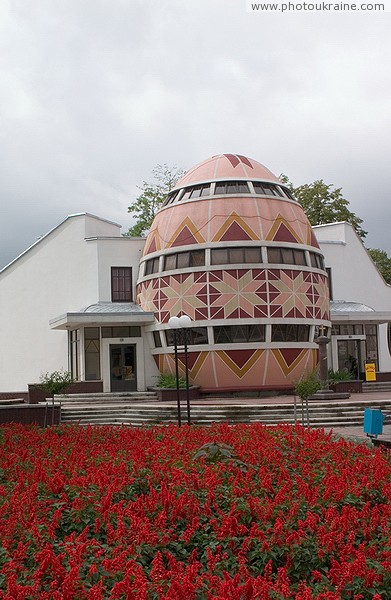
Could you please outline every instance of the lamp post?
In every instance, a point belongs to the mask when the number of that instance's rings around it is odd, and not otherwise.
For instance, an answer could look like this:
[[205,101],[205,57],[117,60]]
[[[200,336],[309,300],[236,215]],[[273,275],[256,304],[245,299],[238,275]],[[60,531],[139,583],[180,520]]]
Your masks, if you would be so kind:
[[190,318],[187,314],[180,317],[171,317],[168,322],[169,327],[173,329],[176,377],[177,402],[178,422],[178,426],[181,426],[180,401],[179,378],[178,349],[178,330],[181,330],[184,345],[185,363],[186,393],[187,417],[187,424],[191,425],[190,412],[189,381],[188,362],[188,328],[192,323]]
[[169,327],[173,329],[174,343],[175,368],[176,372],[176,388],[177,408],[177,412],[178,426],[181,427],[181,414],[180,401],[179,378],[178,353],[178,339],[177,335],[179,326],[180,328],[179,317],[173,316],[168,320]]

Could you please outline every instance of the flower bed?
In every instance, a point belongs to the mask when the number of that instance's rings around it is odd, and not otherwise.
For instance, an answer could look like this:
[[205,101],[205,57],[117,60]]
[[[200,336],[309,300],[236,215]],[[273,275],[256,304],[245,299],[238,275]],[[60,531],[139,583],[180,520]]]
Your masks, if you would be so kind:
[[0,598],[16,600],[131,599],[209,600],[294,599],[299,600],[390,599],[391,582],[390,516],[391,476],[390,454],[380,449],[373,449],[342,440],[336,441],[322,431],[288,427],[269,428],[256,424],[250,425],[199,427],[156,427],[152,428],[60,426],[44,430],[34,426],[6,425],[0,428]]

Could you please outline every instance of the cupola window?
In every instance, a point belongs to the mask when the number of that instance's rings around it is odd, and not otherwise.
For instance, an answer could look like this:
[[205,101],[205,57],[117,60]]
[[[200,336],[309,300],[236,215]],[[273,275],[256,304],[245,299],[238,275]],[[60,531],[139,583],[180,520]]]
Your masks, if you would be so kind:
[[215,195],[238,194],[249,194],[249,188],[247,182],[243,181],[224,181],[222,182],[217,182],[215,185]]

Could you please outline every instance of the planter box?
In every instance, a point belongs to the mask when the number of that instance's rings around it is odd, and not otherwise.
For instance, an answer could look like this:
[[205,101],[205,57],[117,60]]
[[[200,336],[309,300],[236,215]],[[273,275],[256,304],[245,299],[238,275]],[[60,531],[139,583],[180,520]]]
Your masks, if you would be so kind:
[[61,413],[59,405],[55,404],[54,407],[49,403],[47,407],[42,405],[35,405],[24,404],[17,406],[0,406],[0,424],[11,423],[11,422],[24,424],[37,424],[41,426],[57,425],[60,423]]
[[[177,401],[177,392],[176,388],[160,388],[154,387],[150,389],[156,392],[158,401]],[[199,399],[199,386],[189,386],[189,400]],[[180,388],[179,393],[179,397],[181,402],[186,400],[187,397],[185,388]]]
[[[103,380],[92,380],[90,381],[77,381],[70,385],[65,391],[66,394],[91,393],[99,393],[103,392]],[[48,392],[42,388],[40,384],[28,384],[28,398],[27,402],[30,404],[37,404],[40,402],[44,402],[47,396],[48,396]]]
[[330,385],[329,387],[335,392],[361,393],[362,393],[362,389],[363,381],[361,380],[350,380],[346,381],[341,381]]

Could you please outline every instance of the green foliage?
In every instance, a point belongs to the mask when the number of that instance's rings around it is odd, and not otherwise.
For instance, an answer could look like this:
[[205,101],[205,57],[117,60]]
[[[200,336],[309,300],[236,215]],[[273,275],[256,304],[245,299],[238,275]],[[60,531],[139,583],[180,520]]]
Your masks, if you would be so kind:
[[391,259],[384,250],[376,249],[368,249],[368,252],[376,266],[378,270],[384,279],[388,284],[391,284]]
[[229,462],[238,467],[243,471],[248,471],[248,466],[244,462],[239,459],[234,449],[230,446],[223,443],[210,442],[203,445],[193,456],[193,460],[204,458],[206,463]]
[[[161,388],[172,389],[176,389],[177,386],[176,381],[176,376],[170,373],[160,373],[158,381],[155,387]],[[178,382],[179,380],[179,388],[186,388],[186,383],[185,378],[179,377]]]
[[175,166],[171,167],[164,163],[163,165],[158,164],[152,171],[154,181],[152,183],[144,181],[142,186],[138,186],[141,191],[141,193],[132,204],[128,207],[128,211],[134,216],[136,222],[128,231],[124,236],[138,237],[146,235],[152,223],[154,217],[167,195],[175,185],[178,179],[184,174],[183,170]]
[[[324,224],[341,221],[345,221],[351,224],[359,236],[364,239],[368,233],[361,228],[363,221],[349,209],[350,202],[342,197],[342,188],[333,188],[333,185],[327,185],[322,179],[317,180],[310,184],[305,184],[295,188],[286,175],[282,174],[280,177],[281,181],[289,188],[294,196],[302,206],[311,224],[314,225]],[[368,252],[384,280],[391,285],[391,260],[386,251],[377,248],[373,249],[369,248]]]
[[299,382],[295,383],[295,394],[303,400],[307,400],[310,396],[314,394],[321,389],[321,383],[318,378],[318,374],[316,370],[311,372],[303,375]]
[[330,384],[336,383],[342,381],[347,381],[351,379],[351,375],[348,370],[344,369],[336,371],[329,369],[328,372],[328,379]]
[[334,188],[333,184],[327,185],[322,179],[317,180],[310,184],[305,184],[295,188],[287,176],[281,174],[280,178],[291,191],[296,199],[302,206],[311,224],[316,225],[336,222],[345,221],[351,224],[359,236],[364,239],[368,233],[361,228],[363,221],[349,209],[350,202],[344,198],[342,194],[342,188]]
[[52,373],[47,372],[41,375],[40,380],[41,384],[40,387],[44,389],[52,396],[63,393],[74,381],[70,372],[62,370],[51,372]]

